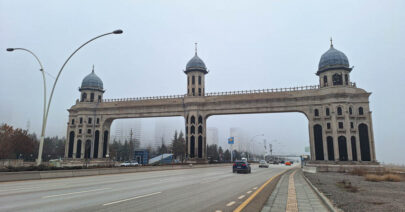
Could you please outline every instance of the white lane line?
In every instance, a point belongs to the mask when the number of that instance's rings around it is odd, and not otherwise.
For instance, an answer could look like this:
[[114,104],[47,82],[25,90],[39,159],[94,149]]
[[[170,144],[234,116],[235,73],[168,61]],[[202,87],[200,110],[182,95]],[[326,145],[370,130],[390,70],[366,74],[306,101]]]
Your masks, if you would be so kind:
[[[4,192],[13,191],[24,190],[33,189],[42,188],[44,187],[37,186],[35,187],[26,187],[14,188],[10,189],[0,190],[0,192]],[[48,184],[45,186],[52,186],[67,185],[65,184],[55,184],[51,185],[53,184],[48,185]]]
[[233,205],[234,203],[235,205],[235,201],[231,201],[233,202],[229,202],[226,206],[228,206],[228,207]]
[[248,191],[247,194],[249,194],[253,191]]
[[217,210],[214,212],[223,212],[221,210]]
[[43,198],[47,198],[56,197],[70,195],[85,193],[91,192],[105,190],[110,189],[112,188],[103,188],[101,189],[88,190],[86,191],[74,192],[62,194],[54,195],[46,196],[41,197]]
[[163,192],[157,192],[149,194],[148,194],[134,197],[126,199],[121,200],[108,203],[103,204],[103,206],[106,206],[114,204],[123,202],[136,199],[140,198],[154,195],[162,193]]
[[255,190],[258,188],[256,187],[252,188]]
[[241,199],[245,197],[245,195],[242,195],[237,198],[240,199]]

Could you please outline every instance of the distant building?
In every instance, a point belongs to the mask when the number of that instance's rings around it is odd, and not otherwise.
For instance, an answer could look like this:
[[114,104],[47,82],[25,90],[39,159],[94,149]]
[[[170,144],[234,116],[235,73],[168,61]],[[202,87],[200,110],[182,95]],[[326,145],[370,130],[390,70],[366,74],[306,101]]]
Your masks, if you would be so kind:
[[217,146],[219,145],[218,130],[216,127],[208,127],[207,130],[207,144],[212,145],[212,144],[216,144]]
[[149,161],[149,154],[148,150],[144,149],[138,149],[134,151],[134,160],[138,162],[138,164],[147,165]]

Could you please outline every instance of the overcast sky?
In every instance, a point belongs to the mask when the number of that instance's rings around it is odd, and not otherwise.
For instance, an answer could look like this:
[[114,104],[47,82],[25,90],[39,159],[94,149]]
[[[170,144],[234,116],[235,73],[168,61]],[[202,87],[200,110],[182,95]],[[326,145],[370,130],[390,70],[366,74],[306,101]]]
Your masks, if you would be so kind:
[[[23,47],[34,51],[41,59],[47,72],[55,76],[66,58],[81,44],[94,36],[121,28],[125,34],[105,37],[90,44],[78,52],[67,65],[58,83],[49,115],[47,135],[65,136],[68,113],[66,109],[70,108],[79,96],[78,88],[94,63],[96,74],[104,81],[105,98],[152,96],[186,93],[186,76],[182,71],[194,52],[194,42],[198,42],[198,54],[205,62],[210,71],[206,78],[206,92],[286,87],[318,84],[318,78],[315,74],[320,57],[329,47],[329,37],[333,37],[335,48],[344,52],[354,67],[350,77],[359,87],[371,92],[370,105],[373,115],[377,160],[385,162],[405,164],[405,141],[399,132],[404,131],[405,51],[405,1],[323,1],[206,1],[150,1],[78,1],[40,1],[0,0],[0,121],[25,129],[29,120],[30,130],[39,134],[41,124],[43,92],[41,76],[37,62],[25,52],[5,52],[6,47]],[[269,140],[276,139],[286,147],[302,151],[308,143],[308,122],[303,115],[296,113],[286,114],[269,114],[211,117],[207,122],[209,127],[219,127],[224,138],[230,127],[240,127],[248,129],[251,134],[265,133]],[[53,79],[48,76],[48,88]]]

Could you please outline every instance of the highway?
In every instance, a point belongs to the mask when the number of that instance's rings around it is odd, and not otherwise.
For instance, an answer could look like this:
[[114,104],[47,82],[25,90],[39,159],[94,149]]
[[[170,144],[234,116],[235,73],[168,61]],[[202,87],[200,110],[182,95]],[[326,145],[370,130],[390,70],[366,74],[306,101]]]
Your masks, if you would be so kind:
[[252,174],[233,174],[230,166],[146,172],[69,178],[41,180],[20,181],[0,183],[0,211],[106,211],[230,211],[234,209],[244,201],[269,178],[289,168],[282,165],[270,165],[270,168],[260,168],[256,165],[252,165]]

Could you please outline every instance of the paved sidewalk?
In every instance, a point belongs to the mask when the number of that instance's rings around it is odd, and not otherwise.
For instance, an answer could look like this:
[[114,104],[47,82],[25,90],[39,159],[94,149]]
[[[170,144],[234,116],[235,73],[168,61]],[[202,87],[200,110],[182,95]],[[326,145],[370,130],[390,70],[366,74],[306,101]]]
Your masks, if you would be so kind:
[[265,204],[261,212],[293,212],[297,211],[302,212],[328,212],[328,210],[323,203],[304,178],[301,168],[283,175],[280,179],[276,187],[266,203]]

